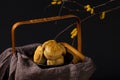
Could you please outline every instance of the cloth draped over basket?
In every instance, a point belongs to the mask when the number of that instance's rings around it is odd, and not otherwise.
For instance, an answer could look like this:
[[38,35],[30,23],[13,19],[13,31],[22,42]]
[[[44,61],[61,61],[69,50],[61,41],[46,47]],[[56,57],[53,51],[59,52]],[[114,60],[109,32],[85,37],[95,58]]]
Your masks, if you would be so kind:
[[86,56],[83,62],[80,62],[76,64],[72,64],[72,63],[62,66],[53,67],[49,68],[41,68],[40,66],[33,62],[32,58],[34,54],[34,52],[37,46],[41,44],[37,43],[32,43],[34,44],[23,45],[25,46],[16,47],[16,52],[13,56],[12,52],[12,48],[9,48],[2,52],[0,56],[0,80],[90,80],[90,78],[94,72],[96,68],[95,67],[94,63],[91,58],[87,57]]

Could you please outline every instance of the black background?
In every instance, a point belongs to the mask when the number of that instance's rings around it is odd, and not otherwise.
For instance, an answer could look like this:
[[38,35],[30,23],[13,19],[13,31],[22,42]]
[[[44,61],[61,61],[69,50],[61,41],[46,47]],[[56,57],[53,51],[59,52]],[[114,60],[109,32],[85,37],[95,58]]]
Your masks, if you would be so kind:
[[[81,24],[82,26],[82,31],[83,49],[83,53],[87,56],[91,57],[95,63],[96,65],[96,70],[93,76],[92,77],[93,80],[120,80],[119,73],[120,75],[120,54],[119,52],[115,52],[116,50],[113,51],[114,46],[113,45],[115,42],[116,44],[115,37],[120,37],[116,35],[113,35],[113,31],[119,27],[120,25],[120,20],[119,15],[120,9],[117,10],[115,10],[106,14],[106,18],[104,20],[100,20],[99,17],[99,15],[96,15],[87,20]],[[57,15],[59,10],[59,6],[53,7],[46,10],[47,11],[44,10],[47,5],[49,5],[50,1],[50,0],[8,0],[1,0],[0,3],[0,53],[4,51],[6,48],[11,47],[11,28],[14,23],[18,21],[20,21],[38,18],[53,16]],[[16,43],[19,45],[22,45],[30,43],[33,43],[32,40],[35,37],[31,37],[31,36],[34,33],[38,34],[40,30],[40,33],[45,36],[41,36],[41,35],[37,37],[44,41],[44,39],[49,39],[50,35],[53,35],[49,28],[39,30],[30,28],[27,34],[27,30],[25,27],[24,32],[22,28],[20,31],[18,29],[18,32],[22,31],[26,34],[25,35],[21,34],[17,34],[19,38],[16,40],[20,41],[19,40],[21,41]],[[92,0],[86,0],[88,1],[81,0],[81,3],[85,4],[88,3],[95,5],[105,2],[106,1]],[[85,18],[87,14],[83,13],[78,13],[72,12],[70,13],[74,14],[78,16],[83,19]],[[108,8],[113,8],[109,6],[112,6],[119,3],[119,0],[115,4],[111,4],[100,8],[98,11],[101,10],[101,11]],[[67,10],[62,10],[64,11],[62,15],[64,14],[68,14],[71,12],[67,12]],[[56,28],[51,28],[55,31]],[[23,38],[28,38],[25,40],[21,38]],[[28,34],[30,31],[32,34]],[[115,33],[118,33],[116,30]],[[46,25],[49,26],[49,24]],[[38,33],[36,32],[37,30],[38,32]],[[30,38],[27,37],[29,37],[30,35]]]

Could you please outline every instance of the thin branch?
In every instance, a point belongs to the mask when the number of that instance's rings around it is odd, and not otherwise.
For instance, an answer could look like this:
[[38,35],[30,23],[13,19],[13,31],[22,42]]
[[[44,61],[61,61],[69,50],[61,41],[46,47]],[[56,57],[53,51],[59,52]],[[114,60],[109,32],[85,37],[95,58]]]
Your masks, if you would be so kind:
[[65,2],[63,1],[62,5],[61,5],[58,15],[59,17],[62,12],[62,9]]
[[67,30],[71,27],[77,23],[72,23],[74,24],[71,24],[59,33],[56,35],[54,39],[56,39],[58,37]]
[[72,42],[72,46],[74,46],[74,45],[76,38],[74,38]]
[[83,8],[84,8],[84,5],[83,5],[76,1],[73,1],[73,3]]
[[111,2],[116,1],[114,0],[110,0],[104,3],[93,7],[94,8],[96,8],[106,5]]
[[[94,16],[101,13],[102,12],[97,12],[99,13],[94,13],[94,14],[87,17],[82,20],[81,19],[81,23],[85,21]],[[117,6],[117,7],[107,10],[105,10],[105,13],[107,13],[111,12],[120,8],[120,6]]]
[[117,7],[104,11],[107,13],[111,12],[120,8],[120,6],[117,6]]
[[94,16],[98,14],[97,12],[96,14],[95,14],[88,16],[82,20],[81,19],[81,23],[85,21]]
[[[74,9],[74,10],[67,7],[63,6],[64,9],[66,9],[71,12],[80,12],[80,10],[78,9]],[[87,11],[83,11],[81,12],[85,12]]]

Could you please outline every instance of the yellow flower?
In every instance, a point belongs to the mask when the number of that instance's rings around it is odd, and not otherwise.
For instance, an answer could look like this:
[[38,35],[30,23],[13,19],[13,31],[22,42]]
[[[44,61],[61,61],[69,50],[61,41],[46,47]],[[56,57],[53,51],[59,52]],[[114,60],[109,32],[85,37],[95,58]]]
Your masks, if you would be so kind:
[[91,8],[90,7],[86,9],[87,12],[91,11]]
[[103,11],[100,16],[100,18],[101,20],[105,18],[105,11]]
[[91,10],[91,6],[88,4],[89,5],[85,5],[84,8],[84,10],[85,8],[87,12]]
[[91,12],[89,13],[93,14],[94,12],[94,8],[91,8]]
[[77,28],[74,28],[71,33],[71,35],[76,32],[74,31],[77,31]]
[[62,4],[62,0],[53,0],[51,3],[51,5],[58,5]]
[[53,0],[53,2],[57,2],[59,0]]
[[50,5],[56,5],[58,3],[54,1],[50,3],[52,4]]
[[88,13],[89,11],[91,15],[92,14],[94,13],[94,8],[90,8],[92,7],[88,4],[84,6],[84,8]]
[[58,5],[62,4],[62,1],[58,1],[57,3]]
[[74,28],[71,33],[71,38],[73,39],[76,35],[77,37],[77,32],[78,34],[77,28]]
[[85,8],[90,8],[90,7],[89,3],[88,5],[85,5],[84,8],[87,9]]

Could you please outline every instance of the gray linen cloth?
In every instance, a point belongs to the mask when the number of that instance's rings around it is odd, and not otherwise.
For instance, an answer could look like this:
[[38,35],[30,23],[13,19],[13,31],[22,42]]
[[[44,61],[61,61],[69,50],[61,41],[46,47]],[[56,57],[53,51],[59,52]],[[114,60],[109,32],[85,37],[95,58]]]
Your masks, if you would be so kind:
[[41,44],[37,43],[34,43],[34,44],[25,45],[25,46],[16,47],[16,52],[13,56],[12,53],[12,48],[9,48],[2,52],[0,56],[0,80],[90,80],[90,79],[94,72],[96,68],[94,64],[94,63],[91,58],[87,57],[85,57],[84,62],[80,62],[76,64],[73,64],[71,63],[61,66],[48,67],[44,68],[44,66],[41,67],[41,66],[37,64],[32,61],[33,55],[34,52],[37,46]]

